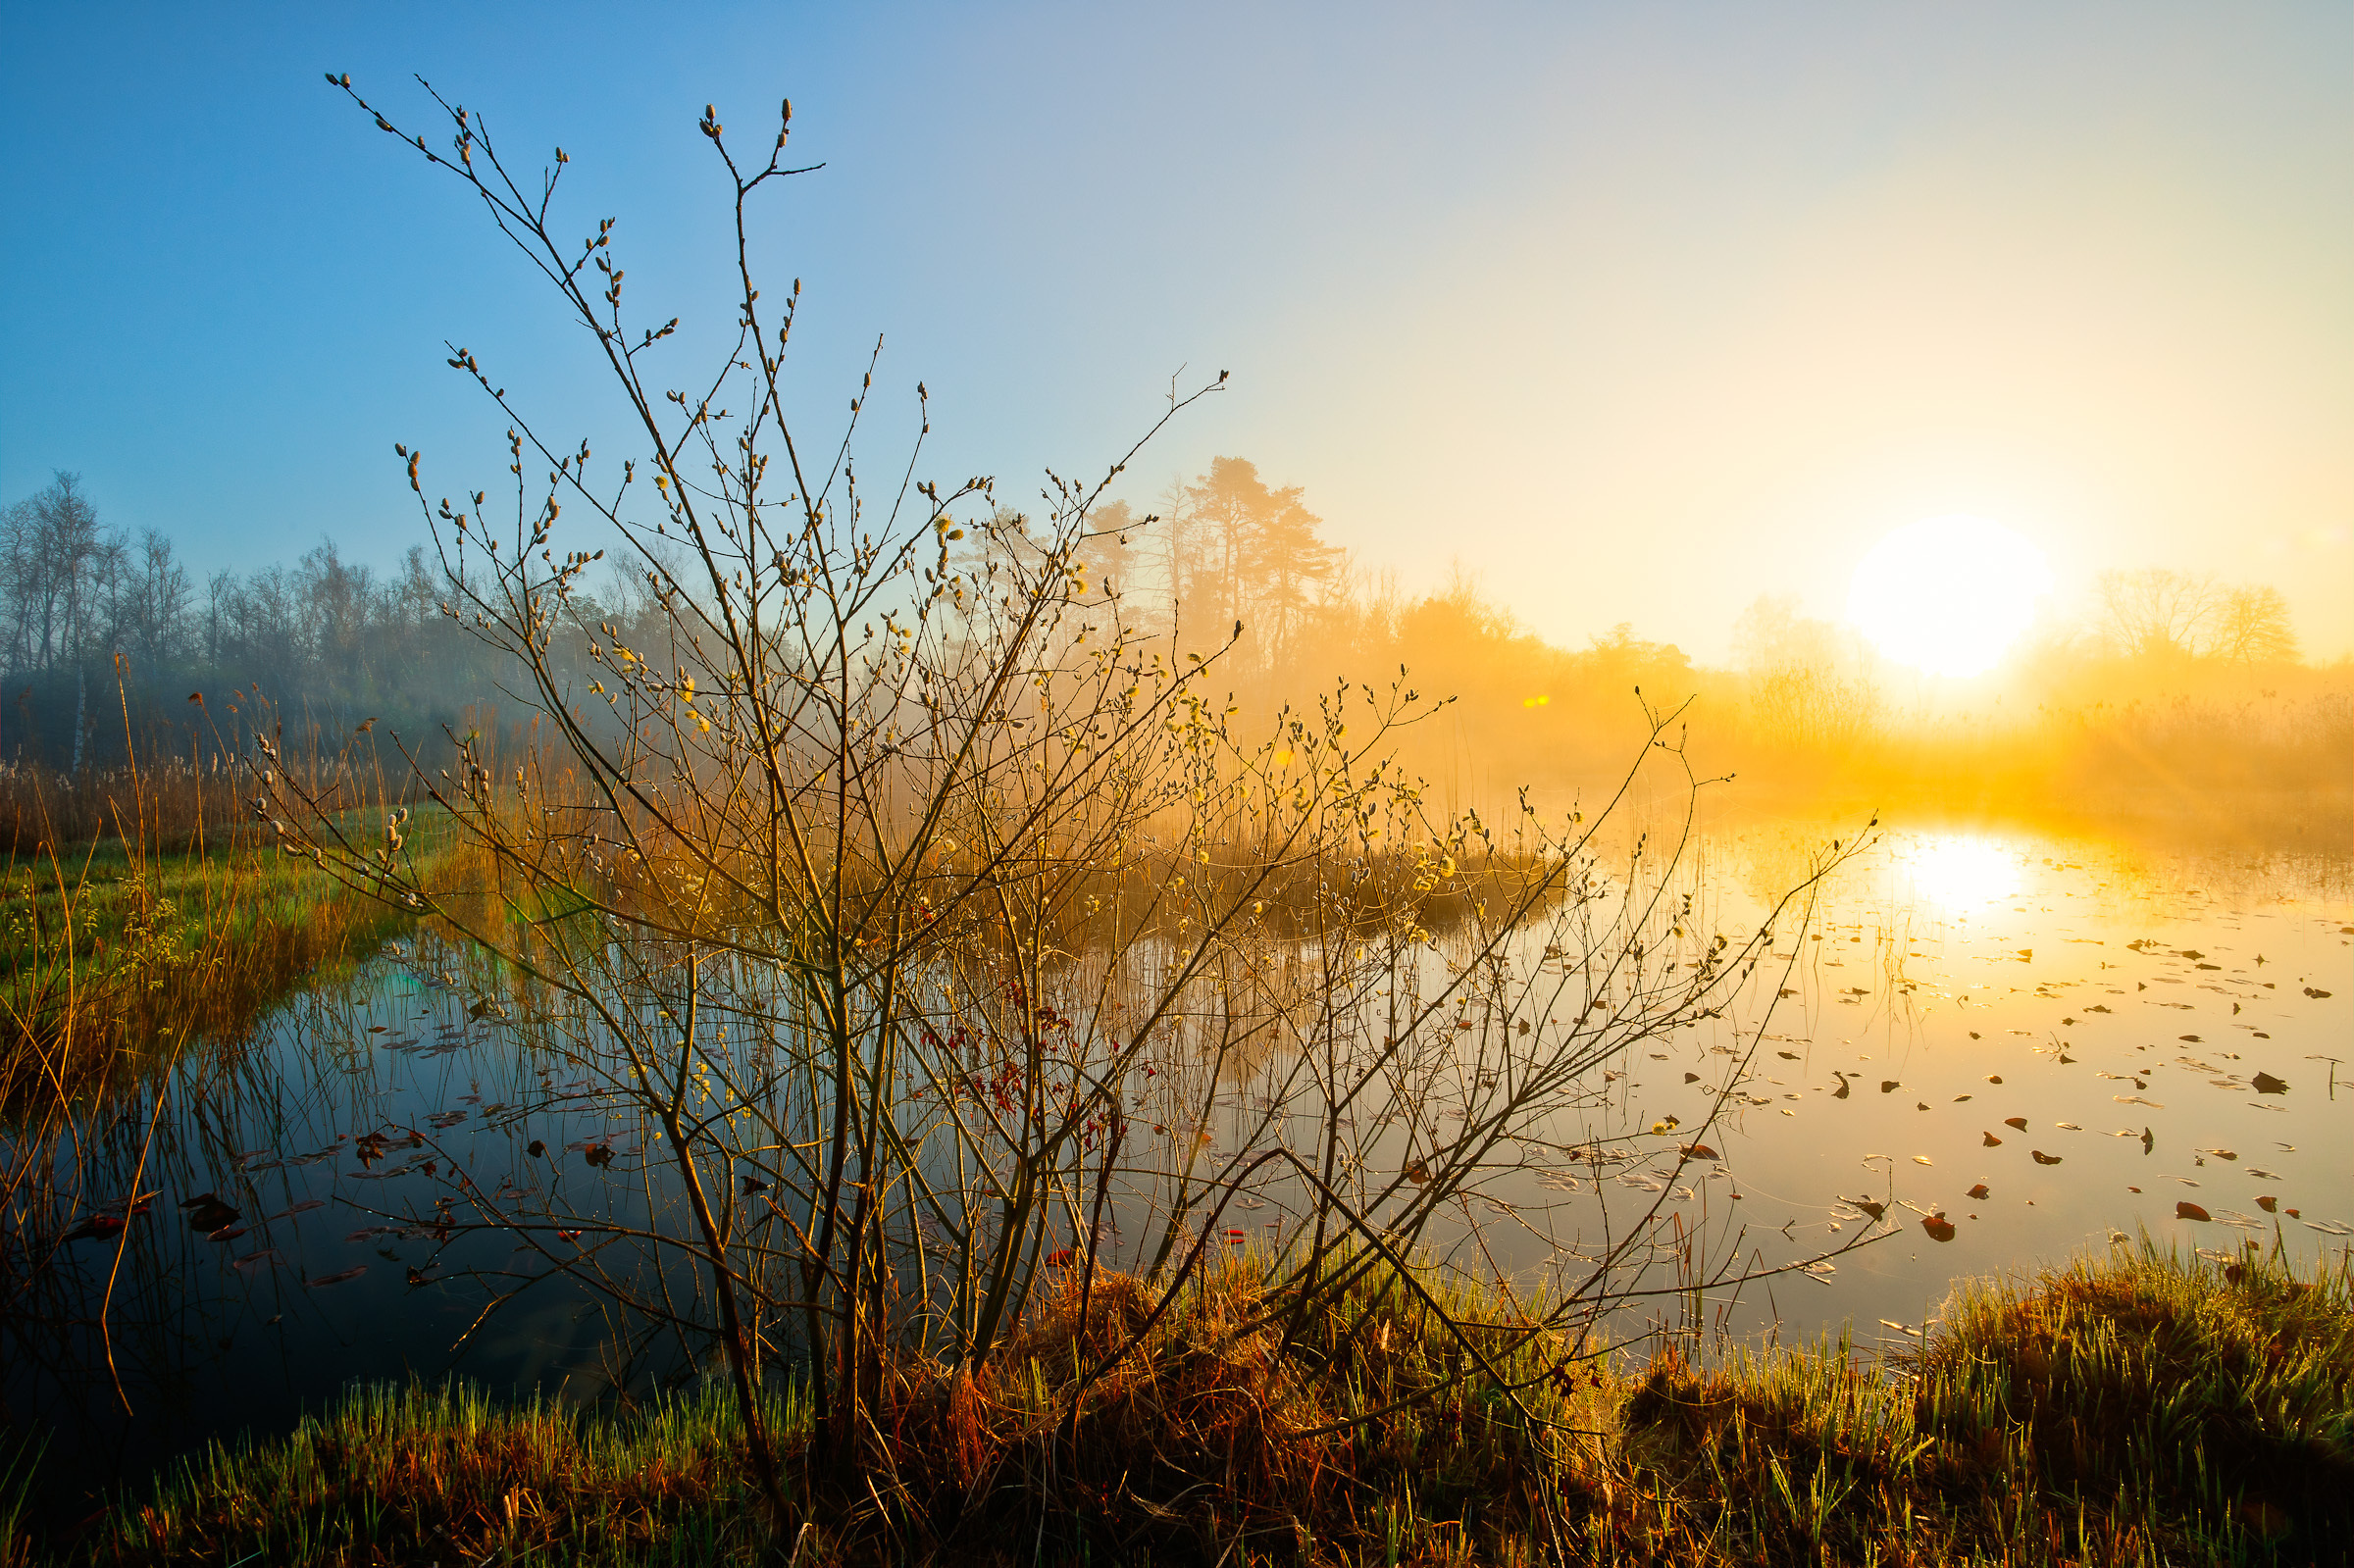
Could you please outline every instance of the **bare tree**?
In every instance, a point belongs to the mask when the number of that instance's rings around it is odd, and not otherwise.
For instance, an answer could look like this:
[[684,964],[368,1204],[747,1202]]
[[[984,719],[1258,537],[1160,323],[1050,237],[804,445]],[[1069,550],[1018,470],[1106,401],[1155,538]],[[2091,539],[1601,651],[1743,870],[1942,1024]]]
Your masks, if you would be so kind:
[[2289,662],[2298,658],[2299,648],[2286,600],[2278,589],[2267,584],[2233,586],[2225,591],[2214,619],[2213,652],[2218,656],[2239,664]]
[[2120,653],[2131,658],[2194,657],[2207,651],[2224,596],[2211,575],[2179,573],[2167,568],[2102,572],[2098,579],[2103,633]]

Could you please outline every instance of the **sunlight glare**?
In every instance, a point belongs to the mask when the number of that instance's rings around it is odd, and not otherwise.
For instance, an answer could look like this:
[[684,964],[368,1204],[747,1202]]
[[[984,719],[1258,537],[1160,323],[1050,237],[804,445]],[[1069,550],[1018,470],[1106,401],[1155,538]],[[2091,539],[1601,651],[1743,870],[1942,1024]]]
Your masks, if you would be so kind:
[[2009,529],[1966,515],[1920,521],[1893,531],[1868,553],[1855,569],[1847,616],[1888,658],[1935,676],[1969,677],[1990,670],[2033,621],[2037,600],[2052,591],[2052,576],[2041,549]]
[[2017,894],[2021,884],[2020,859],[1996,840],[1978,835],[1956,835],[1921,838],[1910,859],[1910,869],[1917,894],[1954,912]]

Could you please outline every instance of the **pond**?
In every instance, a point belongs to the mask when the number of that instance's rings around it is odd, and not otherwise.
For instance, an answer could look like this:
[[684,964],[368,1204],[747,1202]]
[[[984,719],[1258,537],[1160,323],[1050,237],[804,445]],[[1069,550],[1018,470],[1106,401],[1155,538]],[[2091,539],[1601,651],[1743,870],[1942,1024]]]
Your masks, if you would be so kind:
[[[1636,1047],[1565,1116],[1560,1138],[1459,1197],[1460,1225],[1427,1239],[1442,1252],[1474,1248],[1518,1283],[1573,1284],[1629,1212],[1656,1218],[1663,1294],[1632,1302],[1620,1319],[1697,1311],[1711,1330],[1807,1339],[1853,1324],[1861,1340],[1919,1334],[1955,1282],[2143,1236],[2222,1260],[2251,1240],[2308,1260],[2354,1244],[2354,906],[2345,855],[2192,853],[2013,831],[1919,826],[1882,833],[1825,885],[1808,929],[1777,933],[1772,962],[1722,1015]],[[452,1171],[512,1190],[565,1190],[617,1226],[647,1224],[666,1192],[646,1126],[543,1055],[518,1050],[501,1021],[419,943],[295,998],[239,1046],[193,1050],[161,1084],[114,1102],[53,1152],[62,1176],[48,1232],[18,1222],[40,1265],[6,1324],[5,1412],[13,1430],[45,1441],[48,1510],[86,1512],[97,1490],[218,1438],[282,1430],[352,1381],[467,1376],[500,1391],[583,1399],[694,1373],[675,1335],[613,1312],[585,1281],[599,1264],[572,1230],[467,1231],[450,1208]],[[1813,823],[1717,828],[1686,867],[1703,915],[1719,930],[1754,929],[1825,836]],[[1276,1181],[1238,1194],[1217,1224],[1280,1248],[1298,1194]],[[1686,1300],[1665,1291],[1728,1267],[1762,1276]],[[1409,1158],[1393,1131],[1368,1143],[1372,1165]],[[1244,1117],[1253,1086],[1235,1081],[1220,1100]],[[1132,1262],[1140,1238],[1114,1235],[1109,1257]]]

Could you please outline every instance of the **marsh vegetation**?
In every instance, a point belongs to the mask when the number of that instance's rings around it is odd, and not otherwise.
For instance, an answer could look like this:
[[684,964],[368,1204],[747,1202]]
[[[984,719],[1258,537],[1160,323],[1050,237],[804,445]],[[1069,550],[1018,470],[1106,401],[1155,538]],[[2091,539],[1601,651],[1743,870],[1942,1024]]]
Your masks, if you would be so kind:
[[[1177,386],[1138,446],[1017,510],[988,478],[924,480],[925,391],[902,407],[912,451],[880,438],[871,366],[841,429],[810,433],[787,371],[800,288],[760,283],[747,213],[789,178],[790,104],[747,161],[711,110],[699,126],[727,176],[737,312],[719,333],[627,308],[615,221],[570,240],[560,153],[537,176],[514,172],[468,110],[431,97],[444,148],[333,79],[399,149],[456,181],[586,334],[630,434],[621,459],[545,429],[464,345],[447,355],[505,429],[506,477],[480,487],[395,448],[431,541],[389,591],[322,555],[292,576],[216,583],[207,679],[282,601],[320,609],[283,657],[339,672],[307,708],[196,684],[197,723],[158,753],[158,696],[198,659],[166,546],[111,552],[63,480],[10,526],[97,541],[83,552],[17,548],[12,634],[73,725],[19,727],[5,1249],[11,1406],[101,1412],[64,1444],[108,1481],[356,1375],[393,1387],[38,1527],[55,1551],[106,1560],[397,1559],[426,1549],[597,1559],[988,1555],[1025,1530],[1032,1550],[1211,1560],[1859,1556],[1907,1518],[1938,1552],[2156,1555],[2186,1540],[2248,1552],[2322,1525],[2347,1448],[2337,1272],[2312,1250],[2344,1188],[2318,1176],[2308,1231],[2216,1259],[2138,1257],[1892,1322],[1913,1360],[1859,1361],[1848,1342],[1745,1365],[1729,1349],[1786,1299],[1978,1232],[1990,1187],[1919,1189],[1950,1143],[1870,1149],[1814,1129],[1857,1108],[1844,1062],[1911,1050],[1971,1005],[2009,1030],[2124,961],[1972,997],[1985,929],[1931,932],[2022,892],[2016,847],[1884,835],[1870,808],[1760,834],[1710,812],[1719,780],[1689,661],[1623,629],[1577,654],[1543,648],[1458,584],[1411,603],[1352,583],[1302,496],[1226,458],[1151,513],[1114,496],[1154,434],[1226,379]],[[2203,758],[2230,724],[2274,735],[2273,778],[2342,786],[2343,671],[2309,671],[2270,634],[2052,655],[2080,683],[2133,670],[2210,683],[2205,708],[2065,710],[1991,733],[1959,716],[1895,734],[1876,689],[1808,653],[1815,632],[1767,605],[1727,733],[1763,770],[1832,799],[2007,755],[2022,800],[2168,756],[2153,723]],[[2272,960],[2305,964],[2303,1006],[2237,962],[2206,984],[2265,1041],[2326,1029],[2344,900],[2342,859],[2306,857]],[[2235,1356],[2228,1301],[2261,1305],[2277,1398],[2243,1421],[2221,1387],[2166,1408],[2142,1346],[2099,1336],[2141,1312],[2161,1356]],[[2155,1457],[2177,1431],[2192,1444],[2298,1443],[2313,1480],[2266,1492],[2220,1459],[2186,1481]],[[423,671],[496,671],[506,715],[367,683],[405,659]],[[89,649],[154,623],[116,669],[123,754],[93,753]],[[396,1380],[481,1364],[547,1399],[514,1408]],[[2157,1424],[2122,1460],[2065,1435],[2112,1398]],[[2080,1387],[1993,1371],[2043,1340],[2084,1349]],[[1870,1102],[1956,1071],[2001,1086],[1994,1047],[1889,1073]],[[1924,887],[1842,906],[1848,885],[1926,855]],[[2299,1065],[2291,1122],[2324,1138],[2337,1099]],[[2289,1088],[2266,1067],[2192,1061],[2242,1100]],[[2037,1046],[2036,1067],[2093,1066],[2071,1014]],[[211,1405],[196,1392],[270,1359],[300,1372]],[[1916,1124],[1981,1144],[1973,1089]],[[2091,1072],[2010,1090],[2048,1117]],[[1961,1271],[1936,1264],[1882,1279],[1899,1295]],[[2266,611],[2217,589],[2205,626]]]

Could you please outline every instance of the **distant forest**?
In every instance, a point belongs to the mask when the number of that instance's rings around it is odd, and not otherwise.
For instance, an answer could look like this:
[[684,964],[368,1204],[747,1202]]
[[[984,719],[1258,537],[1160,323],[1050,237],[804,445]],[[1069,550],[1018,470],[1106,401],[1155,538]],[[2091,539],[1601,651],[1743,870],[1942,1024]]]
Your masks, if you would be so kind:
[[[1622,624],[1573,649],[1546,642],[1490,600],[1467,573],[1420,594],[1365,571],[1329,538],[1301,487],[1269,484],[1250,460],[1221,456],[1194,480],[1173,481],[1148,508],[1121,501],[1098,508],[1088,565],[1124,622],[1189,651],[1224,650],[1220,681],[1249,724],[1349,682],[1456,699],[1401,739],[1401,755],[1451,805],[1504,806],[1523,784],[1545,803],[1564,802],[1614,778],[1640,748],[1645,710],[1693,703],[1691,754],[1702,773],[1739,771],[1769,794],[1981,803],[1996,789],[2014,798],[2188,798],[2206,791],[2304,792],[2333,803],[2354,788],[2354,666],[2306,664],[2277,590],[2162,570],[2104,573],[2086,615],[2046,625],[1966,704],[1879,662],[1853,632],[1805,616],[1794,598],[1760,597],[1731,629],[1736,668],[1711,669]],[[443,728],[518,739],[531,707],[499,689],[515,676],[439,608],[449,592],[436,556],[412,546],[388,575],[348,561],[330,538],[292,564],[192,578],[164,532],[107,527],[76,475],[65,474],[0,513],[0,634],[6,637],[0,762],[71,775],[120,766],[126,735],[173,733],[187,754],[190,696],[260,691],[288,729],[338,739],[369,719],[427,755],[437,754]],[[585,628],[608,620],[641,645],[659,645],[659,609],[641,575],[617,568],[575,607]],[[1012,527],[975,532],[1022,550],[1021,519],[999,513]],[[987,566],[968,546],[961,568]]]
[[411,546],[390,575],[346,560],[331,537],[293,564],[192,578],[169,536],[152,528],[133,532],[106,526],[76,475],[60,473],[47,487],[0,512],[0,633],[5,635],[6,701],[0,704],[0,758],[74,773],[122,763],[128,704],[131,734],[145,735],[157,722],[183,731],[199,717],[184,710],[194,691],[213,699],[258,689],[293,728],[315,725],[323,734],[346,733],[368,718],[418,742],[497,701],[501,670],[439,608],[448,593],[438,564],[422,546]]

